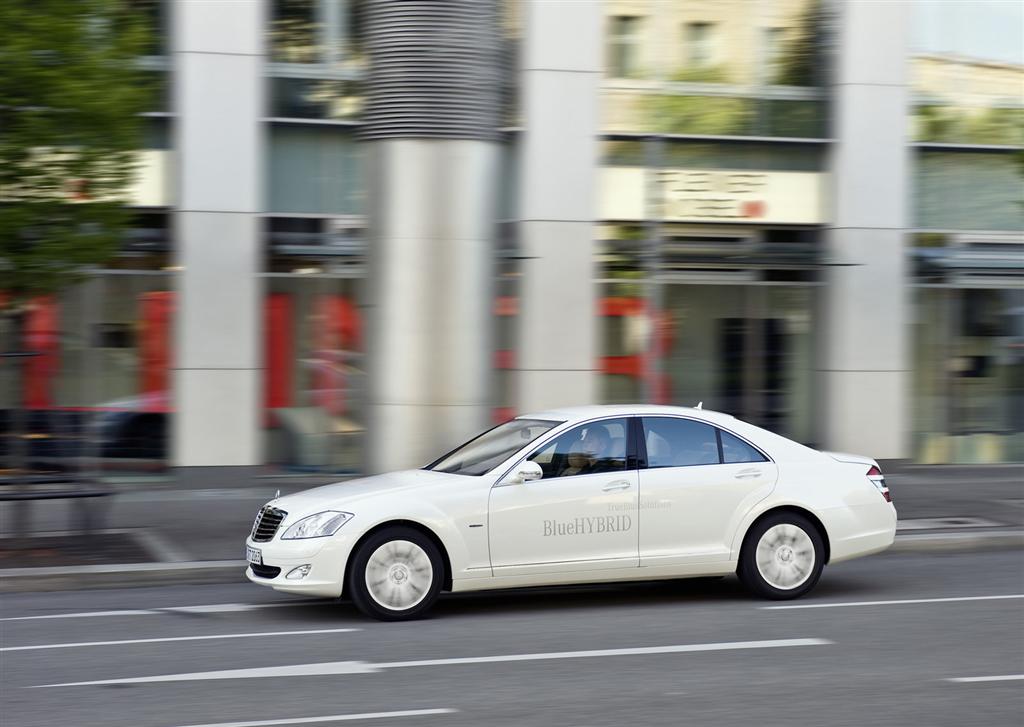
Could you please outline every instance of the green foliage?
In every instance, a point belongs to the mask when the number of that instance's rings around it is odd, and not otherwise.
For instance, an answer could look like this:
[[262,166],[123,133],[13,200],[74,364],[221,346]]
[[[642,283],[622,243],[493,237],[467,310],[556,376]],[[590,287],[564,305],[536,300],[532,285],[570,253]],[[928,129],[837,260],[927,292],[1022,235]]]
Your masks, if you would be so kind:
[[916,138],[921,141],[928,141],[952,143],[999,144],[1016,146],[1024,145],[1024,109],[1014,108],[969,109],[942,105],[922,105],[915,108]]
[[779,60],[777,73],[773,83],[777,85],[804,86],[814,86],[823,83],[823,71],[829,39],[827,33],[826,13],[820,0],[814,0],[807,4],[795,26],[793,35],[785,45]]
[[754,117],[754,103],[752,99],[731,97],[666,95],[653,96],[646,100],[645,116],[650,119],[651,130],[657,133],[711,135],[741,135],[749,133]]
[[671,80],[675,82],[694,83],[730,83],[731,81],[725,69],[719,66],[709,66],[707,67],[691,67],[679,70],[672,75]]
[[127,0],[0,0],[0,164],[0,289],[4,308],[14,308],[33,296],[55,292],[77,278],[83,266],[101,264],[115,252],[130,213],[124,208],[124,196],[135,170],[135,154],[142,144],[144,118],[139,116],[153,99],[147,74],[138,68],[137,58],[148,47],[145,17]]

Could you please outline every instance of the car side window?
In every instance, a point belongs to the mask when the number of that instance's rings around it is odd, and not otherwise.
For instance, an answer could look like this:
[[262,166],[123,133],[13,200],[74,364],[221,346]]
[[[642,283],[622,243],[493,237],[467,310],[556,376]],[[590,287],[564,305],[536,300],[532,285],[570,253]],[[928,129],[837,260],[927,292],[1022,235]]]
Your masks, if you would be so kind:
[[723,430],[719,430],[721,440],[723,459],[725,463],[744,463],[763,462],[768,460],[760,451],[749,444],[735,436]]
[[669,417],[644,417],[642,421],[647,454],[647,468],[656,468],[714,464],[720,463],[716,432],[713,426],[693,420]]
[[626,469],[626,459],[628,419],[612,419],[588,423],[577,427],[557,437],[531,454],[527,460],[538,463],[543,471],[543,479],[620,471]]

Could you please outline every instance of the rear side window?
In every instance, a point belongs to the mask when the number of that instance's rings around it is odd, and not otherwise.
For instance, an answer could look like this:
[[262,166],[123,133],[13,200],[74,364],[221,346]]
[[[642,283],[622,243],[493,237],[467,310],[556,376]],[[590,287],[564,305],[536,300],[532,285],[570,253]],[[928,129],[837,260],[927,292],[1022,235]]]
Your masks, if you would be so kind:
[[715,428],[707,424],[687,419],[664,417],[644,417],[642,421],[647,454],[647,468],[654,468],[716,464],[720,464],[718,445]]
[[760,462],[768,461],[765,456],[752,446],[735,436],[723,430],[719,430],[721,440],[723,459],[725,463],[737,463]]

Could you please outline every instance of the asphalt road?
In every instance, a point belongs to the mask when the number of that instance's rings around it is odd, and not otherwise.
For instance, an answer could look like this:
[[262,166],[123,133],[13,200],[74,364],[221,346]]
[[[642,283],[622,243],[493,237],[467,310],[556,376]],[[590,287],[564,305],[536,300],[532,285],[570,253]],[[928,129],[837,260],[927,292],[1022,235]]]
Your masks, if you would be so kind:
[[1024,725],[1024,551],[948,555],[883,555],[828,568],[816,591],[807,599],[779,604],[750,599],[734,580],[621,585],[447,596],[429,620],[388,625],[364,620],[348,604],[294,599],[247,584],[4,595],[0,617],[0,723],[5,727],[177,727],[183,725],[352,725],[431,727],[454,725],[574,726],[593,725]]

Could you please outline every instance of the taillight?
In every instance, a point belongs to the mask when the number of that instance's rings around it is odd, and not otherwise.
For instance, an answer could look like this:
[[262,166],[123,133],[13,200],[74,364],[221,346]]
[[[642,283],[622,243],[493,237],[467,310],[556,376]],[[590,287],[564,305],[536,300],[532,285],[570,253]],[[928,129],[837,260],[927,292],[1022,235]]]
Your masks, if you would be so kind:
[[890,492],[885,482],[884,476],[878,466],[872,465],[867,472],[867,477],[883,496],[886,502],[892,502]]

